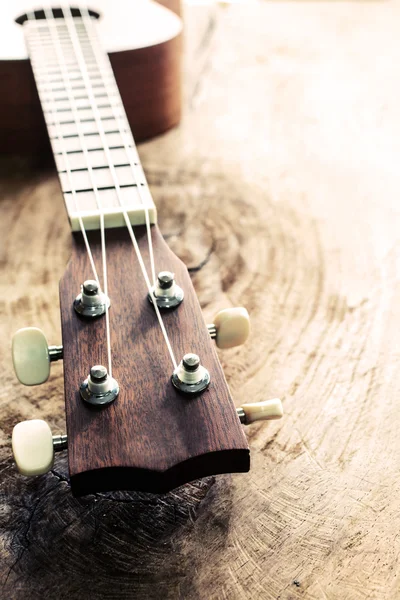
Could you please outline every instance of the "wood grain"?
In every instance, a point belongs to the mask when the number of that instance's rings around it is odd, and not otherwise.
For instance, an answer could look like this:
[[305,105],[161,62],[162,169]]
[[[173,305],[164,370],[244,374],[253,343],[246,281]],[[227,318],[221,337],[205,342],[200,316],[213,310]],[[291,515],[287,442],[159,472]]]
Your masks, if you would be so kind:
[[[163,319],[177,363],[188,352],[196,352],[211,375],[210,386],[200,395],[191,398],[177,391],[171,381],[173,366],[154,310],[147,298],[147,290],[127,228],[106,230],[108,287],[112,305],[109,312],[111,345],[112,373],[121,388],[118,397],[111,405],[100,409],[84,404],[78,390],[94,364],[108,365],[105,317],[90,321],[77,317],[73,303],[82,283],[92,274],[89,259],[81,233],[76,234],[71,259],[60,283],[60,296],[69,470],[72,491],[76,495],[114,490],[137,490],[162,493],[201,477],[230,472],[245,472],[249,470],[249,450],[219,362],[186,267],[171,251],[154,224],[151,233],[155,265],[160,271],[171,270],[186,297],[176,310],[163,311]],[[139,249],[146,265],[150,264],[146,226],[134,227]],[[90,232],[88,237],[96,265],[101,265],[101,245],[100,232]]]
[[50,382],[33,390],[18,385],[12,373],[8,341],[16,328],[30,324],[43,328],[52,343],[61,340],[57,284],[70,253],[70,238],[55,174],[34,171],[21,164],[3,166],[0,180],[2,277],[1,362],[4,370],[1,394],[1,584],[4,599],[31,600],[48,597],[104,599],[267,600],[396,600],[399,596],[399,381],[399,171],[400,148],[399,83],[396,69],[400,59],[398,28],[400,5],[392,2],[264,2],[222,10],[214,33],[201,49],[208,57],[194,93],[188,98],[181,127],[139,148],[159,212],[160,228],[172,248],[189,267],[207,322],[218,309],[243,303],[250,310],[253,327],[250,341],[241,348],[219,353],[235,403],[281,395],[286,415],[278,422],[250,426],[247,430],[253,466],[249,474],[205,479],[201,484],[188,485],[162,498],[136,493],[71,497],[65,457],[57,457],[53,474],[27,481],[16,474],[10,458],[9,438],[14,422],[24,418],[45,417],[57,433],[65,430],[61,365],[54,365]]

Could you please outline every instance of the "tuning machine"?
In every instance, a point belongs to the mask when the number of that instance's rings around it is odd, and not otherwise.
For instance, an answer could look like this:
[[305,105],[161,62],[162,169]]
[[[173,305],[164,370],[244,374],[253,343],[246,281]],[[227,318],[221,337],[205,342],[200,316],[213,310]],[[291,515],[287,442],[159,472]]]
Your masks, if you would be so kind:
[[168,309],[174,308],[180,305],[184,298],[184,292],[177,284],[174,278],[174,273],[167,271],[162,271],[158,274],[156,283],[152,290],[152,294],[148,293],[148,299],[153,305],[153,296],[156,302],[156,303],[159,308]]
[[217,347],[221,349],[226,349],[242,345],[248,338],[250,331],[250,318],[247,310],[242,307],[236,307],[219,311],[215,316],[213,323],[207,325],[211,338],[215,340]]
[[80,387],[80,394],[82,399],[87,403],[93,406],[102,407],[109,405],[116,399],[119,393],[119,386],[116,380],[109,375],[106,368],[101,365],[95,365],[90,370],[88,377],[83,382]]
[[54,453],[67,449],[67,435],[61,435],[53,436],[49,425],[43,420],[36,419],[20,422],[14,427],[12,435],[12,448],[15,461],[18,469],[20,473],[26,476],[34,476],[46,473],[51,470],[54,460]]
[[81,291],[74,301],[73,305],[76,312],[81,316],[87,319],[93,319],[101,316],[105,314],[106,310],[110,308],[110,300],[100,289],[96,280],[86,280],[81,287]]
[[189,353],[184,356],[182,360],[174,371],[172,377],[172,382],[174,387],[185,394],[192,395],[196,395],[204,391],[210,385],[210,375],[207,369],[201,364],[199,356],[193,353]]
[[28,386],[37,385],[43,383],[48,379],[50,372],[50,363],[63,358],[63,350],[62,346],[49,346],[45,336],[39,328],[29,327],[18,330],[14,335],[12,342],[12,356],[15,373],[19,381],[23,384]]
[[280,419],[283,415],[283,409],[281,401],[278,397],[270,400],[263,401],[256,403],[246,403],[237,409],[237,413],[242,424],[247,425],[257,421],[275,420]]

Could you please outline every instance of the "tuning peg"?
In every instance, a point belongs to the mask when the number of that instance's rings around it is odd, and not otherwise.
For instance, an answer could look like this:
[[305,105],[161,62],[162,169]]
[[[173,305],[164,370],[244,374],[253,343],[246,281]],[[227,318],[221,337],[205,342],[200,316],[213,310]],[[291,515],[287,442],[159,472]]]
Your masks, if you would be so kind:
[[12,356],[15,372],[18,379],[21,383],[28,386],[40,384],[48,380],[50,372],[50,362],[58,360],[63,357],[63,350],[62,346],[49,346],[43,333],[39,328],[29,327],[18,330],[14,335],[12,342]]
[[236,307],[222,310],[217,313],[214,319],[214,323],[207,326],[212,339],[215,339],[217,346],[221,349],[226,349],[241,345],[247,340],[250,330],[250,318],[247,310],[242,307]]
[[67,448],[67,435],[53,436],[50,427],[45,421],[36,419],[20,422],[14,427],[12,435],[12,448],[15,461],[18,469],[20,473],[26,476],[33,476],[42,474],[47,472],[52,468],[54,460],[54,452],[63,450]]
[[256,421],[271,420],[280,419],[283,415],[283,409],[281,401],[279,398],[268,400],[257,403],[244,404],[236,410],[242,424],[248,425]]
[[155,286],[152,289],[152,294],[148,294],[148,299],[152,305],[155,298],[156,303],[159,308],[168,309],[174,308],[180,305],[184,297],[184,292],[176,283],[174,277],[174,273],[167,271],[162,271],[158,274]]
[[75,299],[73,305],[76,312],[81,316],[87,319],[93,319],[101,316],[105,314],[106,310],[110,308],[110,299],[101,290],[97,281],[95,280],[86,280],[81,287],[81,291]]

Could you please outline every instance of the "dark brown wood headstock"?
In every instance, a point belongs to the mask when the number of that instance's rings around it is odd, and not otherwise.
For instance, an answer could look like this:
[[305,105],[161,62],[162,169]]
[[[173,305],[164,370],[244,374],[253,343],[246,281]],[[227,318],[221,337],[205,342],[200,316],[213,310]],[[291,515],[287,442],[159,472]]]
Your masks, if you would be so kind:
[[[23,29],[63,194],[74,237],[72,257],[60,284],[60,295],[63,348],[49,349],[42,333],[34,328],[21,330],[14,339],[13,352],[17,375],[23,384],[35,385],[48,379],[50,360],[63,356],[67,431],[67,438],[54,439],[47,424],[42,422],[25,422],[13,430],[14,457],[22,473],[34,476],[51,468],[53,453],[68,444],[71,484],[74,495],[117,489],[163,492],[205,475],[249,471],[249,452],[240,421],[251,422],[252,418],[235,410],[212,342],[186,268],[166,245],[156,225],[151,226],[156,270],[174,271],[177,284],[184,290],[185,298],[178,308],[164,311],[163,320],[177,361],[190,352],[197,354],[212,377],[210,387],[195,397],[187,397],[172,385],[173,364],[154,309],[147,299],[148,290],[126,225],[156,221],[156,211],[145,179],[118,88],[136,81],[136,94],[140,97],[143,78],[136,80],[132,71],[118,85],[97,31],[97,20],[84,8],[55,7],[25,13]],[[106,316],[87,321],[74,310],[73,304],[83,282],[93,274],[83,237],[88,230],[89,243],[98,272],[102,263],[100,229],[106,228],[107,275],[101,283],[108,289],[112,304],[109,314],[111,344],[107,342]],[[112,374],[119,384],[119,394],[112,404],[98,408],[84,402],[79,388],[95,365],[108,365],[108,348],[112,355]],[[181,22],[175,15],[149,3],[154,19],[142,19],[159,46],[164,37],[168,21],[177,39],[181,30]],[[146,226],[134,227],[140,252],[148,268],[150,264]],[[162,14],[165,26],[155,39],[153,30]],[[214,328],[222,340],[224,314]]]
[[[185,299],[177,309],[163,312],[163,319],[178,361],[186,352],[196,352],[211,375],[211,385],[201,395],[191,398],[178,392],[171,383],[172,365],[154,310],[147,298],[147,290],[126,228],[106,230],[108,281],[111,301],[110,320],[113,375],[120,384],[120,392],[114,403],[100,409],[89,407],[80,397],[79,388],[93,364],[107,364],[105,317],[90,322],[77,316],[72,304],[81,283],[91,275],[89,260],[80,234],[75,235],[72,256],[60,284],[60,296],[64,359],[65,400],[71,484],[74,495],[117,489],[150,491],[161,493],[200,477],[227,472],[247,472],[250,466],[249,449],[212,341],[206,327],[198,301],[186,267],[170,250],[161,235],[157,226],[151,226],[156,269],[174,271],[179,286],[184,289]],[[146,265],[149,265],[148,244],[145,226],[135,227],[138,244]],[[96,231],[88,234],[96,262],[101,263],[100,233]]]

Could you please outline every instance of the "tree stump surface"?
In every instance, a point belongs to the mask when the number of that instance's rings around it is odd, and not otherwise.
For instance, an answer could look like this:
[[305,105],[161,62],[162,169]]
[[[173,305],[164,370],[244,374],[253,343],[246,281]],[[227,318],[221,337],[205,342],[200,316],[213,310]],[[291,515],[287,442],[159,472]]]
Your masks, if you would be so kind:
[[138,148],[159,210],[160,227],[173,250],[189,266],[207,321],[221,308],[244,304],[252,315],[252,339],[243,347],[219,353],[236,403],[281,396],[286,414],[279,422],[252,425],[247,431],[253,463],[250,474],[210,478],[187,485],[165,496],[133,493],[100,494],[75,500],[70,493],[65,455],[57,455],[52,473],[29,480],[17,474],[11,456],[10,437],[14,423],[27,418],[45,418],[56,433],[64,431],[62,364],[54,364],[49,382],[34,389],[19,385],[11,369],[10,344],[11,334],[21,326],[40,326],[52,344],[60,341],[58,285],[70,252],[70,234],[55,173],[12,160],[1,165],[1,362],[3,370],[0,409],[0,598],[9,599],[249,599],[399,599],[400,495],[399,331],[400,327],[399,234],[400,85],[396,67],[400,62],[399,1],[353,2],[266,2],[222,9],[195,54],[203,67],[187,69],[187,83],[194,75],[181,127]]

